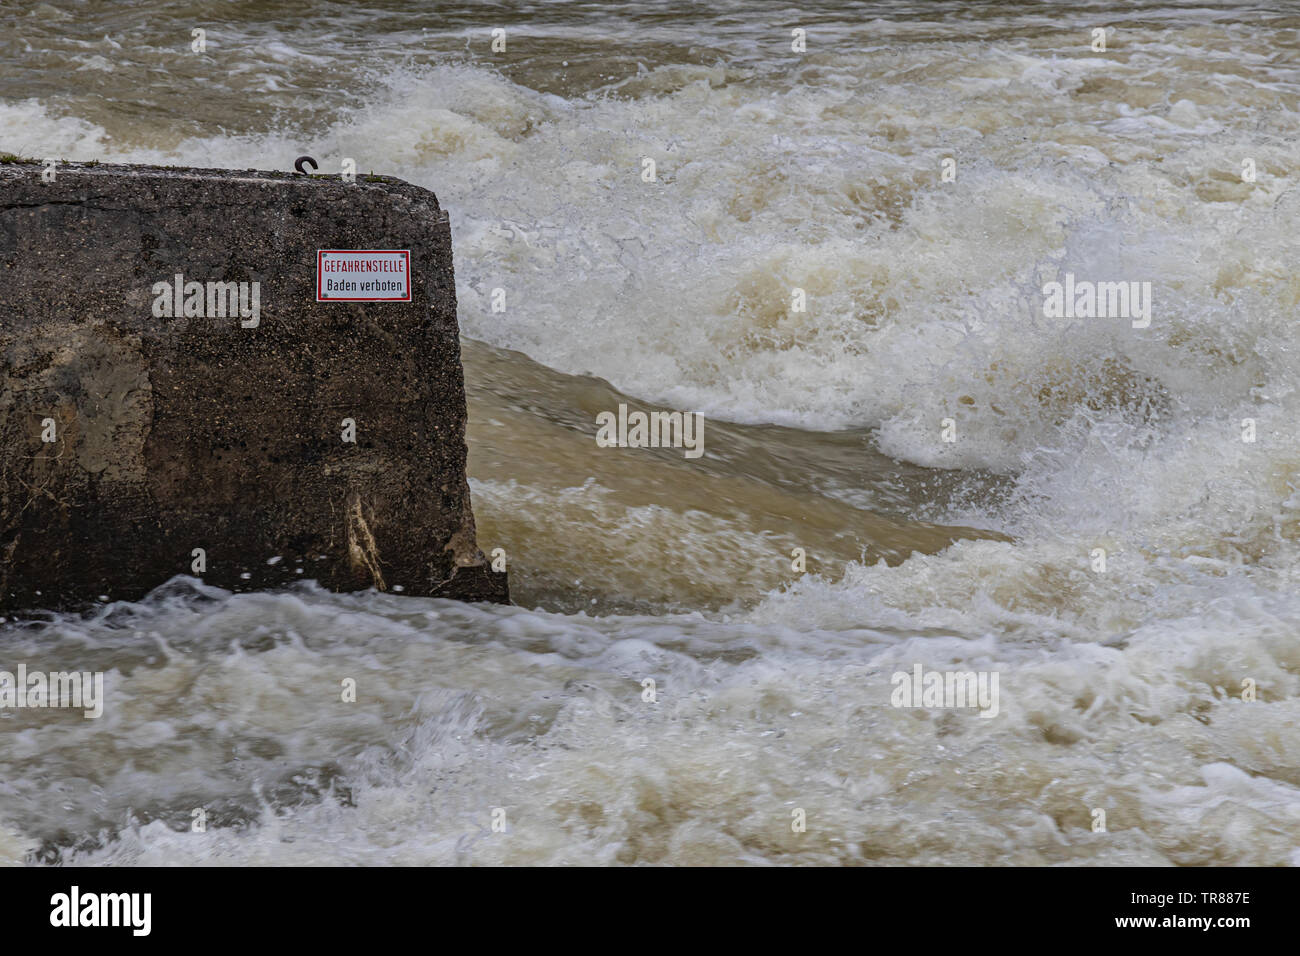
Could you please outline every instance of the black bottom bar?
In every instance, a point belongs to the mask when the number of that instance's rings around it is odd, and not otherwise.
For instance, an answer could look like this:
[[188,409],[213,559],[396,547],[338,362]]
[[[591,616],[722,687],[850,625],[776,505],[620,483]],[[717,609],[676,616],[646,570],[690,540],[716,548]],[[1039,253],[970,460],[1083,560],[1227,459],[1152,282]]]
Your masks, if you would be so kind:
[[[931,941],[944,947],[1031,938],[1043,944],[1108,939],[1185,945],[1197,939],[1218,947],[1271,938],[1294,927],[1294,871],[1247,869],[880,869],[847,871],[713,872],[642,869],[627,872],[490,870],[226,869],[27,869],[0,871],[8,943],[70,936],[125,942],[302,944],[367,944],[409,936],[443,946],[460,937],[501,945],[502,930],[536,944],[548,937],[635,945],[699,944],[700,937],[725,939],[731,947],[751,936],[773,943],[768,934],[785,929],[808,943],[823,939]],[[116,921],[118,926],[71,926],[75,885],[78,924]]]

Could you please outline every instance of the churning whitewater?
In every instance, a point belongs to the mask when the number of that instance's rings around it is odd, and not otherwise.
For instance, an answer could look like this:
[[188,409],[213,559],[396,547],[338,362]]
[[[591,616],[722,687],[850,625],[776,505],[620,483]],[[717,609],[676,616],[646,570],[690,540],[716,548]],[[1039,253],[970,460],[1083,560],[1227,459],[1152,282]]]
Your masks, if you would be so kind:
[[[207,27],[207,53],[190,53],[190,24],[160,0],[130,5],[0,2],[0,149],[41,158],[282,169],[306,151],[333,173],[344,161],[432,189],[451,216],[469,408],[470,477],[481,548],[507,556],[516,607],[319,590],[235,595],[180,577],[141,602],[0,625],[0,670],[104,672],[102,717],[46,707],[0,710],[0,862],[155,864],[1300,864],[1300,67],[1300,16],[1278,4],[1099,3],[863,3],[790,9],[734,1],[682,14],[654,3],[529,5],[493,20],[470,4],[385,4],[284,18],[271,4],[245,4]],[[705,416],[705,450],[597,446],[597,416],[625,405]],[[1051,307],[1043,290],[1068,281],[1135,284],[1133,316]],[[953,706],[947,685],[926,675],[969,674],[972,698]],[[791,29],[806,29],[806,53],[791,51]]]

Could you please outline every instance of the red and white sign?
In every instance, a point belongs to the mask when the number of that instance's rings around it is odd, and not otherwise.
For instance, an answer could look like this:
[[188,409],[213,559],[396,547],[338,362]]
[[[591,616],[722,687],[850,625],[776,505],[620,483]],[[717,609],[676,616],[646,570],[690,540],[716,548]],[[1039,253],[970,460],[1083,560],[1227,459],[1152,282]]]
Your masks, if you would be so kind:
[[318,250],[317,302],[350,301],[411,301],[410,263],[410,250],[332,250]]

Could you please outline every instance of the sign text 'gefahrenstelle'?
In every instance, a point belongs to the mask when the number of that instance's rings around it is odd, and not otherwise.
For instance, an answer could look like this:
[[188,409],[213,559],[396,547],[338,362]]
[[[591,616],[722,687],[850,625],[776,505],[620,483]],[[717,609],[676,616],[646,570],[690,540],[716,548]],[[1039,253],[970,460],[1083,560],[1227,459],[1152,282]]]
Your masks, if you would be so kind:
[[318,250],[317,301],[411,301],[410,262],[409,250],[331,250]]

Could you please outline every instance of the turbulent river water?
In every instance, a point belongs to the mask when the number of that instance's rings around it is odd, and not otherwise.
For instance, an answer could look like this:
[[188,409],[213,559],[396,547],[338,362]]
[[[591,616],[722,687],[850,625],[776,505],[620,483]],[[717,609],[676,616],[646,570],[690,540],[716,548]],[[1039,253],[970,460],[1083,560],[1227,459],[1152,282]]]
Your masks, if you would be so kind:
[[[482,549],[507,552],[516,607],[493,607],[314,588],[234,595],[179,578],[141,602],[0,625],[0,664],[106,672],[105,714],[14,709],[0,714],[0,863],[1300,864],[1300,124],[1300,4],[1247,2],[463,3],[0,1],[0,150],[42,158],[287,169],[304,152],[335,172],[344,160],[433,189],[451,216],[470,417],[470,478]],[[595,415],[619,405],[703,412],[705,450],[597,448]],[[1151,320],[1045,317],[1042,286],[1063,275],[1151,283]],[[998,709],[893,706],[894,674],[916,668],[998,675]],[[358,701],[342,703],[340,681],[357,680]]]

